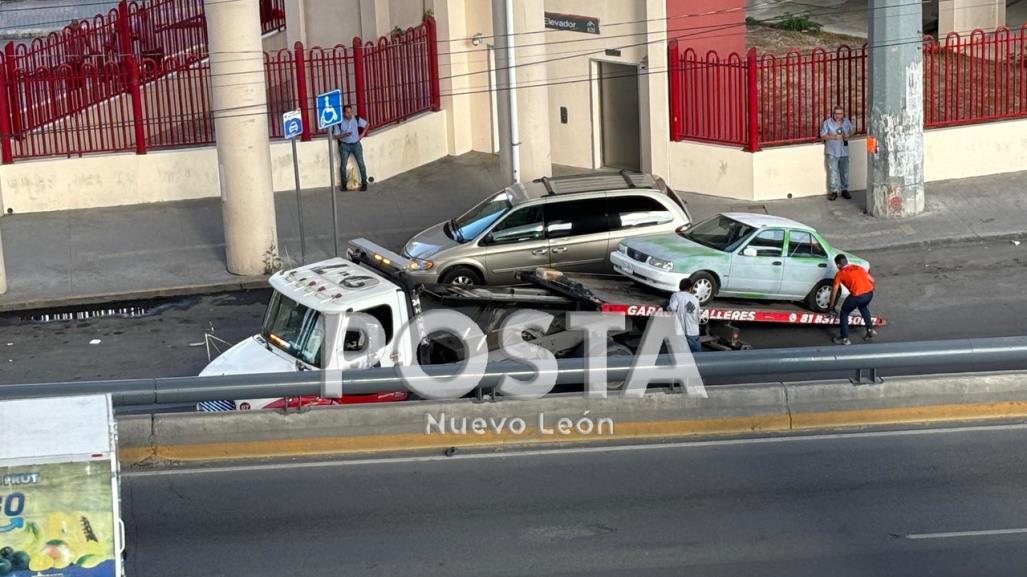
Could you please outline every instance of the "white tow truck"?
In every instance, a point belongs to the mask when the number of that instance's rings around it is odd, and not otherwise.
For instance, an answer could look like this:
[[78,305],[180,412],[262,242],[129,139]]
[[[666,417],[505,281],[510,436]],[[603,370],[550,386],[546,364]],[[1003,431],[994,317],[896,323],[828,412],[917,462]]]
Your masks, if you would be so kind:
[[[432,308],[449,308],[467,315],[482,329],[490,346],[489,361],[509,360],[498,346],[497,335],[507,315],[522,308],[553,313],[555,320],[544,334],[530,330],[524,339],[553,352],[557,358],[584,356],[584,333],[566,329],[562,312],[580,310],[620,313],[626,315],[625,331],[609,333],[606,353],[612,356],[633,355],[640,342],[648,318],[662,313],[668,296],[619,276],[560,273],[546,268],[519,275],[523,285],[504,287],[466,287],[454,285],[412,283],[407,272],[418,264],[364,238],[350,241],[346,259],[334,258],[274,274],[269,281],[274,291],[265,314],[260,333],[242,341],[217,357],[203,370],[200,376],[382,367],[410,364],[415,358],[420,365],[460,362],[463,352],[458,340],[448,335],[432,335],[415,350],[406,339],[395,339],[398,330],[423,311]],[[740,350],[749,348],[735,323],[775,323],[813,325],[838,324],[836,316],[808,311],[792,304],[775,307],[715,303],[702,311],[703,345],[711,350]],[[294,407],[310,405],[399,401],[408,398],[407,393],[385,393],[329,399],[310,397],[290,399],[243,399],[199,403],[201,411]],[[346,361],[346,352],[364,350],[362,332],[340,328],[342,315],[364,312],[375,320],[385,338],[385,344],[367,360]],[[853,316],[851,322],[857,325],[863,321]],[[884,324],[884,319],[874,318],[875,324]]]

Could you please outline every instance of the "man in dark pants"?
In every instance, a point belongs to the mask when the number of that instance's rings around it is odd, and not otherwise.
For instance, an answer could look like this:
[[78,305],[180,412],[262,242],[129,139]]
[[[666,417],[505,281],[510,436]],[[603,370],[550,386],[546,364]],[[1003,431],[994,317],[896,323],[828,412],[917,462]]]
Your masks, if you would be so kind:
[[346,168],[350,155],[355,157],[361,180],[360,190],[366,191],[368,184],[367,174],[363,156],[362,146],[360,141],[367,129],[367,121],[362,118],[355,116],[351,105],[347,104],[343,108],[343,122],[333,127],[333,138],[339,141],[339,145],[341,160],[341,176],[344,190],[347,179]]
[[858,308],[866,325],[865,341],[878,335],[873,326],[869,305],[873,298],[875,283],[867,270],[857,265],[849,264],[845,255],[839,254],[834,258],[838,269],[833,282],[833,289],[830,300],[829,309],[834,311],[840,288],[843,284],[850,294],[842,304],[839,315],[840,329],[840,335],[832,339],[835,344],[846,345],[851,344],[848,335],[848,319],[851,312]]
[[691,292],[693,283],[688,277],[679,282],[679,291],[672,294],[665,309],[676,314],[681,329],[683,329],[691,352],[695,353],[701,351],[700,332],[700,302]]

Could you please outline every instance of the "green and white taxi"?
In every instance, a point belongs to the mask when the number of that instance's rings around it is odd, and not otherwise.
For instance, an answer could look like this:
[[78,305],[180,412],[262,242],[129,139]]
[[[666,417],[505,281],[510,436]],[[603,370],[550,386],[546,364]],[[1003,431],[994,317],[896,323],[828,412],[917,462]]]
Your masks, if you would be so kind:
[[620,241],[617,251],[611,253],[611,262],[617,272],[647,286],[666,291],[677,291],[680,281],[685,277],[693,279],[693,292],[704,306],[717,296],[756,300],[802,301],[813,311],[824,312],[828,307],[833,277],[837,271],[833,260],[838,253],[845,254],[849,262],[870,269],[866,260],[834,248],[813,228],[790,219],[762,214],[723,213],[676,232],[630,238]]

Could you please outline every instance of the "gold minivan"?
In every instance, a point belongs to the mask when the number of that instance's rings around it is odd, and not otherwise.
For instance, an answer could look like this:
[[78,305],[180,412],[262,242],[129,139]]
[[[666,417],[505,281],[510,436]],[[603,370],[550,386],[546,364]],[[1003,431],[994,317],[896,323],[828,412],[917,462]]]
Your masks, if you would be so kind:
[[431,227],[413,237],[402,250],[404,256],[414,261],[409,272],[415,282],[468,285],[513,283],[518,272],[548,267],[568,272],[613,273],[609,255],[624,238],[675,231],[692,223],[686,203],[657,176],[622,171],[539,179],[528,183],[514,184],[490,196],[462,215]]

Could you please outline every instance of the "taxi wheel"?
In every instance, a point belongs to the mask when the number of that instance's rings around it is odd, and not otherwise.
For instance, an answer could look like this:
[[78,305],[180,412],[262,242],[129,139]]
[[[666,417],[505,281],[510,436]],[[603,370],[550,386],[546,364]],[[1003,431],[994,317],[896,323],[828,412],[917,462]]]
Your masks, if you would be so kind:
[[833,281],[825,279],[816,284],[807,296],[805,300],[806,307],[813,311],[820,313],[827,312],[831,294],[833,287]]
[[440,284],[451,284],[463,286],[471,286],[482,285],[484,281],[480,273],[472,268],[464,266],[458,266],[447,270],[440,276]]
[[718,286],[716,278],[710,273],[705,271],[700,271],[693,274],[690,278],[693,282],[692,293],[699,301],[700,306],[704,306],[713,300],[716,295],[718,290]]

